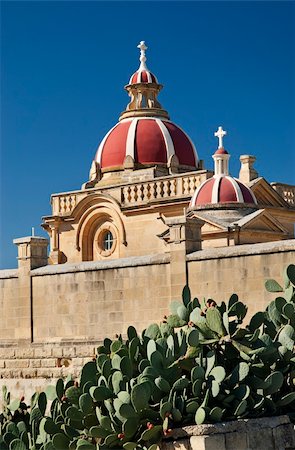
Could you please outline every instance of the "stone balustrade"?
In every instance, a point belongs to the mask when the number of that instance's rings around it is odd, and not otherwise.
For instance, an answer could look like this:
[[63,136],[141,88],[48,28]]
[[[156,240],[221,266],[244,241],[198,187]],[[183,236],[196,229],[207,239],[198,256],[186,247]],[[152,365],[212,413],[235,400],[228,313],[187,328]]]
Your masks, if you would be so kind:
[[[154,201],[166,200],[170,198],[178,198],[191,197],[198,186],[211,175],[206,170],[200,173],[192,172],[184,174],[179,174],[172,178],[168,177],[159,178],[151,181],[146,181],[125,185],[117,188],[121,191],[121,196],[122,206],[126,207],[136,205],[140,205]],[[53,195],[51,200],[53,215],[58,216],[69,216],[75,207],[85,195],[85,190],[82,195],[78,191]],[[116,189],[116,186],[110,186],[111,190]]]
[[[122,206],[140,205],[155,201],[155,202],[172,198],[191,197],[196,189],[208,176],[206,173],[190,173],[174,176],[176,177],[165,177],[154,180],[130,184],[121,187],[121,194]],[[66,193],[52,196],[53,215],[64,216],[70,215],[76,205],[79,201],[79,193]],[[295,186],[279,183],[272,183],[272,186],[290,206],[295,207]]]
[[153,201],[159,201],[163,199],[167,200],[167,199],[175,197],[185,197],[183,196],[191,197],[196,189],[205,178],[203,174],[191,174],[185,175],[178,176],[172,179],[168,178],[159,179],[151,182],[142,182],[121,187],[121,193],[122,203],[124,206],[137,205]]
[[290,206],[295,207],[295,186],[281,183],[271,183],[272,186],[282,197]]
[[68,215],[72,212],[77,203],[77,195],[72,193],[68,193],[70,194],[57,195],[52,197],[52,203],[53,215],[63,216]]

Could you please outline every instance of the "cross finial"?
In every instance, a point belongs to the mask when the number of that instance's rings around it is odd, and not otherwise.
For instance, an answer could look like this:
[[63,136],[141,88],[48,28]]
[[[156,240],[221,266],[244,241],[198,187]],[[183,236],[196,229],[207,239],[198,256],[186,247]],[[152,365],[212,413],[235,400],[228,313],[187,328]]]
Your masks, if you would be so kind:
[[145,68],[146,70],[146,63],[145,65],[146,60],[145,51],[146,51],[148,47],[145,45],[145,41],[141,41],[137,47],[138,48],[140,49],[140,56],[141,68]]
[[219,141],[219,145],[218,148],[223,148],[223,138],[226,134],[227,136],[227,132],[222,129],[222,126],[219,126],[217,132],[214,133],[214,136],[218,137]]

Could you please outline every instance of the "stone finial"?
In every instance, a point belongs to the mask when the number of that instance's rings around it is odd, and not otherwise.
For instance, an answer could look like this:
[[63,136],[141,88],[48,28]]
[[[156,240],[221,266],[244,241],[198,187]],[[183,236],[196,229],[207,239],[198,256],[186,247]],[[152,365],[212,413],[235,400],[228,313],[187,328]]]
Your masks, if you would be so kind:
[[219,126],[217,131],[214,134],[214,136],[218,137],[219,141],[218,149],[219,148],[223,148],[223,137],[228,134],[227,133],[226,131],[222,129],[222,126]]
[[254,168],[253,166],[255,161],[256,161],[256,157],[251,155],[242,155],[240,156],[241,168],[239,174],[239,179],[243,182],[247,183],[256,178],[258,178],[258,173]]
[[145,45],[145,41],[140,41],[139,45],[136,47],[140,49],[140,68],[140,69],[144,69],[147,70],[146,61],[147,57],[146,59],[145,51],[146,51],[148,47]]

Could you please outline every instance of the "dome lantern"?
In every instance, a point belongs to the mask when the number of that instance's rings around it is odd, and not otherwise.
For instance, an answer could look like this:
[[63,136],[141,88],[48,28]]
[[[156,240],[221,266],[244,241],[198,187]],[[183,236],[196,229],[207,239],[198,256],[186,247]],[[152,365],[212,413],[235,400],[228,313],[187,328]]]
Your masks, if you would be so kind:
[[146,64],[146,51],[148,47],[145,45],[145,41],[141,41],[137,47],[140,49],[140,65],[138,70],[130,77],[129,84],[125,86],[125,88],[131,98],[131,100],[126,109],[121,115],[119,120],[121,120],[129,117],[154,116],[162,117],[169,120],[169,115],[162,107],[157,98],[158,95],[163,86],[159,84],[156,77],[148,68]]
[[214,160],[214,169],[215,175],[219,175],[225,176],[229,175],[229,171],[228,166],[230,156],[223,146],[223,137],[228,133],[224,130],[223,130],[221,126],[219,126],[217,131],[213,135],[219,138],[219,144],[218,148],[212,157]]

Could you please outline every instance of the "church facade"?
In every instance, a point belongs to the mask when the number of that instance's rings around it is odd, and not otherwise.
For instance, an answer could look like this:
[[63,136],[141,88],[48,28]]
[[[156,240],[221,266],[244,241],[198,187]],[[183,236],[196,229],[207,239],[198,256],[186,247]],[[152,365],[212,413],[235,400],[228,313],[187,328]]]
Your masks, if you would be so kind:
[[131,100],[119,120],[101,141],[91,166],[89,178],[79,190],[51,195],[52,214],[43,218],[43,227],[49,235],[49,252],[47,239],[31,236],[14,240],[18,250],[18,269],[0,271],[1,294],[0,335],[0,377],[20,390],[37,385],[43,380],[76,373],[83,362],[94,354],[96,344],[107,335],[125,334],[128,325],[133,324],[142,329],[152,321],[159,321],[169,310],[170,301],[180,296],[184,285],[188,283],[195,297],[214,297],[217,301],[226,300],[234,291],[239,294],[252,312],[265,306],[271,295],[263,291],[265,278],[280,278],[283,267],[294,261],[295,187],[281,183],[270,183],[257,173],[254,167],[255,157],[251,155],[240,155],[241,166],[238,179],[230,176],[230,155],[224,145],[226,133],[220,126],[216,132],[217,146],[214,156],[214,171],[207,170],[189,136],[173,122],[157,99],[162,86],[146,64],[146,47],[143,41],[139,45],[140,65],[125,87]]
[[282,240],[294,237],[294,214],[288,202],[256,172],[253,166],[255,157],[242,154],[239,181],[229,176],[229,155],[223,146],[223,139],[226,133],[221,126],[215,134],[218,139],[218,148],[214,155],[215,169],[214,173],[205,169],[189,136],[169,118],[168,112],[163,109],[157,98],[162,86],[152,72],[147,68],[145,52],[147,47],[143,41],[138,46],[140,50],[140,67],[130,78],[129,83],[125,88],[130,98],[130,102],[117,123],[101,141],[91,167],[89,181],[84,183],[81,190],[52,196],[52,215],[43,219],[43,226],[50,236],[50,263],[58,263],[113,259],[151,254],[166,251],[167,233],[167,221],[174,217],[185,216],[189,219],[197,218],[204,222],[201,233],[202,247],[211,247]]

